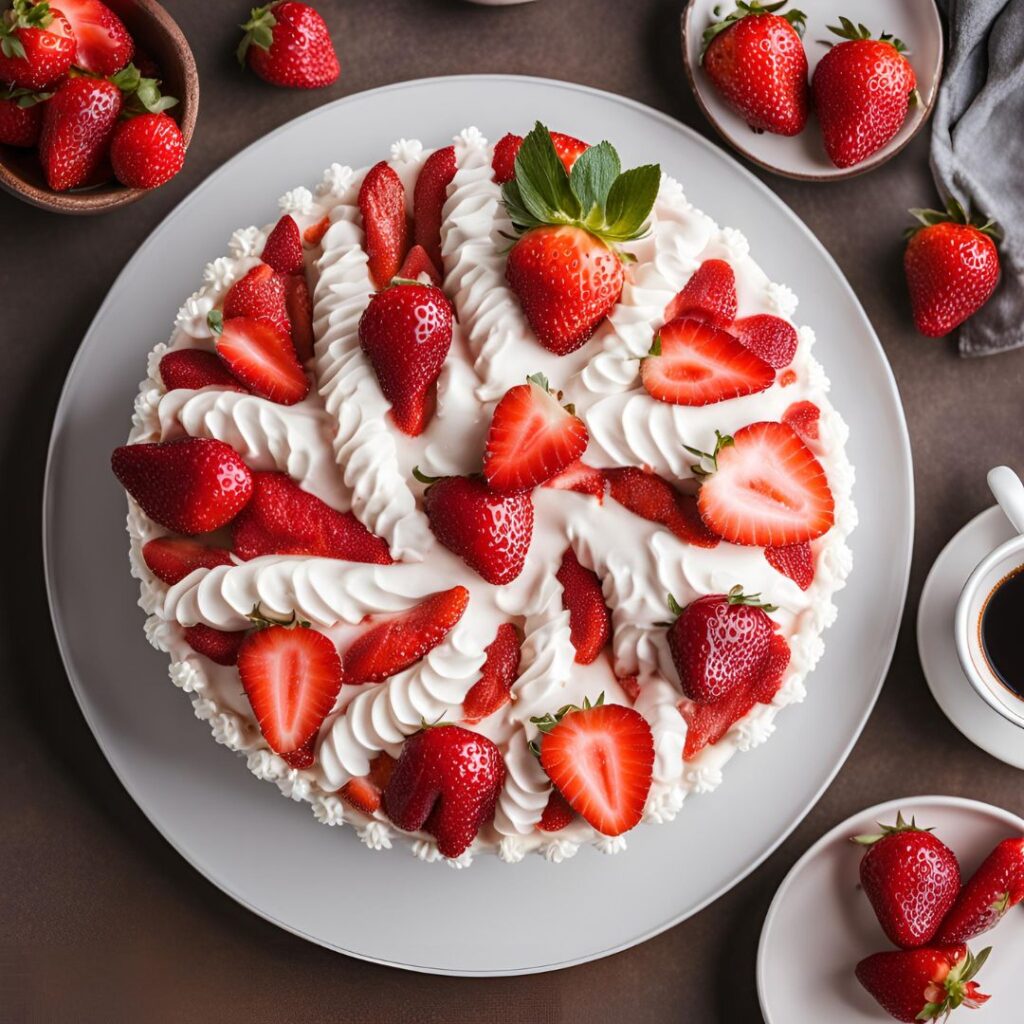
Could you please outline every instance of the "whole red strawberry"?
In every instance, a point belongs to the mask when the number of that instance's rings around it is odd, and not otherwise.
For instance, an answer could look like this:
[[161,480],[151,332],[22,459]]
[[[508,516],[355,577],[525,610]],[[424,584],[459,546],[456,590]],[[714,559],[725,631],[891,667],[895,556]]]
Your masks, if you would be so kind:
[[32,90],[41,90],[55,83],[68,73],[75,54],[75,38],[70,24],[64,14],[51,8],[48,2],[32,3],[28,0],[14,0],[13,4],[0,18],[0,80],[14,87]]
[[923,225],[909,230],[909,239],[904,255],[904,266],[915,324],[921,333],[930,337],[940,337],[953,330],[981,308],[992,294],[999,280],[1000,268],[999,256],[993,239],[999,237],[999,228],[991,221],[972,221],[960,203],[951,198],[945,211],[914,209],[910,211]]
[[209,532],[228,524],[252,497],[253,483],[251,471],[232,448],[219,440],[188,437],[173,441],[124,445],[114,450],[111,461],[113,471],[123,486],[151,519],[175,533],[196,534]]
[[361,318],[358,331],[361,347],[371,362],[385,398],[392,404],[391,414],[396,426],[405,433],[414,436],[423,432],[427,422],[429,393],[441,371],[451,343],[453,315],[451,306],[445,294],[437,287],[415,283],[399,282],[374,295]]
[[955,854],[929,831],[917,827],[914,820],[908,825],[899,813],[895,826],[881,826],[882,833],[856,836],[853,841],[869,847],[859,863],[861,884],[887,937],[896,945],[906,948],[922,946],[931,940],[957,897],[960,887],[960,870]]
[[245,34],[237,50],[239,62],[248,65],[257,75],[274,85],[295,88],[318,88],[333,84],[341,71],[327,26],[319,13],[307,4],[290,0],[279,1],[253,9],[249,21],[242,26]]
[[434,534],[443,545],[460,557],[486,581],[495,585],[504,585],[516,579],[522,573],[532,536],[534,511],[529,491],[504,494],[493,491],[482,477],[447,477],[432,479],[417,473],[417,478],[429,485],[424,496],[424,508]]
[[519,298],[524,313],[541,345],[562,356],[584,345],[618,301],[625,277],[621,256],[615,247],[644,235],[660,182],[660,167],[649,165],[621,173],[618,155],[608,142],[587,148],[575,161],[571,175],[566,171],[547,129],[539,122],[522,143],[516,161],[516,176],[502,188],[504,204],[520,237],[509,253],[505,279]]
[[740,1],[733,12],[720,21],[710,25],[704,35],[703,67],[726,102],[756,131],[792,136],[802,131],[806,124],[809,110],[808,65],[801,37],[804,31],[806,16],[799,10],[776,14],[787,1],[762,5],[754,0],[748,3]]
[[736,586],[727,594],[704,595],[683,608],[670,598],[670,608],[678,616],[668,630],[669,647],[685,696],[698,703],[709,703],[725,696],[735,689],[749,684],[763,674],[770,657],[772,637],[776,626],[766,613],[775,608],[759,600],[759,595],[744,595],[741,586]]
[[42,126],[43,105],[50,95],[26,89],[11,88],[0,94],[0,144],[29,148],[36,146]]
[[1004,840],[998,844],[974,874],[964,885],[956,901],[940,926],[935,938],[938,943],[965,942],[996,926],[1009,909],[1024,900],[1024,836]]
[[181,170],[185,157],[185,141],[179,126],[168,114],[147,112],[119,123],[113,134],[110,156],[114,172],[120,182],[130,188],[149,189],[164,184]]
[[426,728],[407,739],[383,795],[383,809],[394,824],[404,831],[423,830],[436,837],[440,853],[449,858],[458,858],[472,844],[482,826],[492,818],[507,771],[499,748],[488,738],[459,726],[443,724]]
[[812,77],[813,99],[821,126],[826,153],[837,167],[844,168],[860,163],[887,143],[899,130],[905,119],[911,95],[916,88],[916,76],[904,53],[906,48],[900,40],[884,33],[877,39],[872,39],[870,30],[863,25],[854,25],[848,18],[840,18],[841,26],[830,26],[830,30],[844,41],[832,46],[819,62]]
[[856,977],[887,1013],[899,1021],[910,1022],[946,1019],[949,1013],[962,1005],[968,1008],[977,1008],[989,998],[973,979],[987,959],[990,948],[975,956],[962,944],[877,953],[860,961],[855,968]]

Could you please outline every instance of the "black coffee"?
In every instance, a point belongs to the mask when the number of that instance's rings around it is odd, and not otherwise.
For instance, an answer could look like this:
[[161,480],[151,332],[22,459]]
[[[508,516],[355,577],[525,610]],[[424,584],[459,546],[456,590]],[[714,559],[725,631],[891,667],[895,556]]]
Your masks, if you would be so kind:
[[999,582],[989,595],[983,608],[979,628],[983,650],[990,667],[1003,684],[1017,696],[1024,699],[1024,565]]

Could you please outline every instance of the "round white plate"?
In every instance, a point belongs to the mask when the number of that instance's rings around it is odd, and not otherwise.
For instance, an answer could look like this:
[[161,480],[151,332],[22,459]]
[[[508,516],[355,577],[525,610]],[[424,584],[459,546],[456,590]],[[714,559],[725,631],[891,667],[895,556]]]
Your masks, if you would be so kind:
[[918,650],[925,676],[933,696],[946,716],[966,737],[983,750],[1011,766],[1024,769],[1024,733],[992,709],[978,696],[961,669],[954,636],[954,612],[963,586],[974,567],[992,550],[1016,534],[1000,507],[994,506],[972,519],[949,541],[932,566],[921,595],[917,621]]
[[[279,925],[342,952],[418,970],[470,974],[505,974],[553,969],[602,956],[643,940],[700,909],[760,864],[804,815],[840,767],[873,705],[893,649],[907,584],[913,521],[912,473],[905,422],[888,363],[859,303],[826,251],[779,200],[724,153],[671,119],[633,102],[566,83],[509,76],[468,76],[403,83],[338,101],[283,126],[234,158],[188,197],[149,238],[125,268],[97,315],[69,374],[55,422],[45,498],[47,578],[57,636],[84,714],[121,780],[155,825],[196,868],[236,899]],[[804,300],[798,318],[818,330],[821,360],[835,380],[835,401],[852,428],[850,455],[869,481],[854,491],[862,522],[851,538],[856,566],[805,704],[786,709],[772,742],[734,760],[714,797],[692,799],[674,825],[636,829],[624,854],[607,858],[589,847],[563,866],[533,856],[513,867],[483,856],[466,872],[420,863],[404,847],[382,855],[363,849],[350,829],[328,829],[247,772],[243,763],[215,744],[166,677],[166,658],[148,649],[128,567],[123,493],[108,469],[109,452],[124,440],[147,349],[165,336],[179,303],[195,288],[204,263],[222,252],[234,227],[274,219],[275,198],[298,183],[314,183],[331,160],[370,165],[402,135],[441,145],[461,128],[474,123],[492,139],[509,130],[526,131],[536,118],[585,139],[614,139],[626,166],[657,160],[684,182],[691,200],[723,223],[742,226],[769,277],[795,286]],[[560,928],[536,928],[537,914],[558,903]]]
[[[1000,840],[1024,833],[1024,820],[1005,810],[973,800],[941,796],[922,796],[890,801],[856,814],[834,828],[810,848],[782,881],[765,919],[758,950],[756,983],[766,1024],[879,1024],[890,1019],[854,977],[854,966],[866,956],[892,948],[859,886],[858,864],[864,849],[849,842],[850,836],[877,831],[875,822],[894,823],[898,811],[935,832],[956,854],[965,880]],[[1020,960],[1024,954],[1024,912],[1010,912],[996,928],[968,944],[976,952],[991,944],[993,951],[977,979],[992,999],[976,1011],[962,1011],[961,1021],[980,1024],[1019,1024],[1021,1018],[1018,998]]]
[[902,40],[909,49],[908,57],[916,76],[920,103],[911,106],[900,130],[889,142],[857,166],[843,169],[834,166],[825,152],[818,121],[813,111],[803,132],[795,138],[756,132],[724,102],[700,63],[703,32],[717,18],[712,12],[718,7],[726,15],[736,6],[731,0],[690,0],[682,18],[683,58],[687,74],[700,107],[718,133],[746,158],[769,170],[793,178],[811,180],[835,180],[859,175],[885,162],[901,150],[927,121],[937,96],[943,61],[943,28],[934,0],[859,0],[852,4],[847,0],[792,0],[779,14],[796,7],[807,15],[807,28],[803,38],[810,76],[827,49],[819,40],[841,41],[827,29],[829,25],[838,25],[840,15],[867,26],[875,37],[883,30]]

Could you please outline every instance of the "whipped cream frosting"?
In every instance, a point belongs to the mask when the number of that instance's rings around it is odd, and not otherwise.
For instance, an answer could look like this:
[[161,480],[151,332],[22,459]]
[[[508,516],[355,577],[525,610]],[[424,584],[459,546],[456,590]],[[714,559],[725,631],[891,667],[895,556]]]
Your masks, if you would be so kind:
[[[214,346],[206,320],[232,283],[257,264],[269,228],[245,227],[231,235],[227,254],[206,265],[199,290],[182,304],[169,341],[154,348],[135,405],[130,443],[190,436],[219,438],[234,447],[253,469],[279,469],[334,508],[351,512],[388,543],[396,564],[381,567],[313,557],[271,556],[195,572],[171,587],[151,575],[140,554],[143,543],[164,533],[129,497],[130,558],[151,644],[171,657],[169,673],[219,743],[243,756],[250,771],[294,800],[308,802],[323,825],[351,824],[367,847],[382,851],[400,839],[424,862],[444,860],[431,836],[400,832],[381,815],[367,816],[341,801],[336,792],[383,750],[397,757],[405,737],[439,717],[456,722],[499,624],[513,620],[524,632],[520,670],[509,705],[473,727],[500,745],[508,770],[493,821],[452,867],[467,867],[483,851],[515,864],[531,851],[560,864],[588,843],[607,855],[625,850],[627,838],[602,836],[579,817],[554,836],[536,828],[552,787],[528,745],[536,732],[530,718],[604,692],[607,702],[630,703],[618,679],[638,677],[636,708],[651,725],[655,748],[654,777],[643,820],[657,825],[675,819],[688,794],[705,794],[720,786],[727,761],[770,738],[779,709],[806,697],[806,679],[823,652],[822,632],[836,619],[833,597],[852,568],[847,538],[856,523],[846,425],[828,399],[829,381],[813,354],[814,332],[800,325],[791,384],[699,409],[653,400],[640,385],[639,366],[670,300],[705,259],[726,258],[736,274],[739,316],[768,313],[794,321],[796,294],[762,273],[739,229],[721,227],[687,201],[680,182],[663,175],[647,236],[624,247],[634,255],[620,301],[587,345],[562,358],[539,346],[504,278],[510,224],[491,172],[492,149],[478,130],[469,127],[453,139],[457,169],[442,212],[443,284],[457,313],[452,347],[438,383],[435,415],[420,438],[400,436],[385,418],[389,408],[358,340],[358,321],[373,292],[356,197],[365,172],[334,162],[314,188],[294,187],[278,201],[303,229],[327,218],[330,226],[306,259],[314,306],[314,388],[305,400],[288,407],[220,388],[166,391],[159,375],[159,357],[172,348]],[[768,565],[762,550],[721,543],[711,550],[690,546],[612,501],[543,487],[534,493],[535,530],[525,569],[511,585],[493,588],[435,541],[423,512],[413,465],[434,476],[476,472],[493,406],[508,388],[541,371],[585,419],[591,437],[585,460],[597,467],[642,466],[683,481],[692,475],[684,444],[710,451],[717,429],[727,434],[753,421],[779,419],[790,404],[807,398],[820,408],[819,438],[809,444],[825,469],[837,505],[835,527],[813,544],[816,576],[806,592]],[[220,667],[191,650],[182,631],[196,622],[227,630],[244,628],[254,604],[275,615],[299,614],[345,647],[365,617],[404,611],[432,592],[459,584],[471,592],[466,613],[441,644],[414,666],[377,685],[345,686],[319,733],[314,767],[296,771],[267,748],[233,668]],[[667,592],[685,604],[704,594],[725,592],[738,583],[778,607],[772,614],[790,644],[791,661],[772,703],[757,705],[717,743],[682,761],[687,725],[677,707],[681,697],[663,626]],[[602,580],[613,628],[611,656],[578,666],[556,572],[568,545]],[[392,145],[390,164],[404,181],[410,203],[418,171],[429,153],[418,140],[400,139]]]

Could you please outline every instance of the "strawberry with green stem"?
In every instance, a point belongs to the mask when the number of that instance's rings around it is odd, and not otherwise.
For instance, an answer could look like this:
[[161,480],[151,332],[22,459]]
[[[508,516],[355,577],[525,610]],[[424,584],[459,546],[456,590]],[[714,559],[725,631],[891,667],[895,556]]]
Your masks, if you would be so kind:
[[506,281],[519,298],[526,317],[540,344],[561,356],[582,347],[618,301],[625,278],[623,262],[632,258],[617,247],[644,236],[660,182],[660,167],[650,164],[622,172],[618,155],[607,141],[584,150],[567,173],[547,130],[539,121],[523,142],[515,158],[515,177],[502,187],[503,200],[518,236],[508,255]]
[[267,82],[279,86],[293,88],[321,88],[333,83],[341,71],[327,26],[320,14],[308,4],[291,0],[276,0],[270,4],[252,9],[250,19],[242,27],[245,34],[235,53],[241,65],[247,66]]
[[28,0],[14,0],[13,4],[0,18],[0,80],[15,88],[38,91],[54,84],[68,73],[75,56],[75,37],[69,22],[62,12],[52,9],[47,1],[32,3]]

